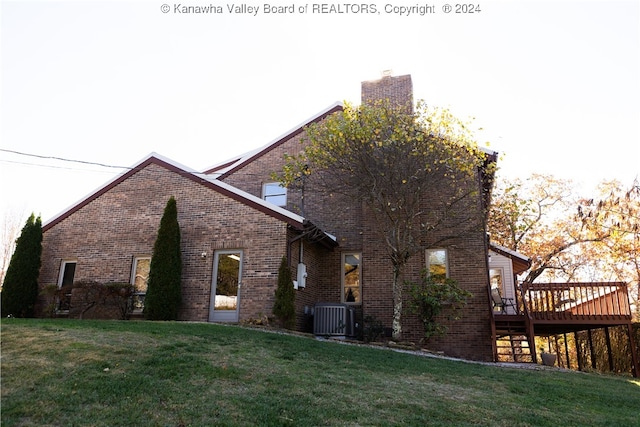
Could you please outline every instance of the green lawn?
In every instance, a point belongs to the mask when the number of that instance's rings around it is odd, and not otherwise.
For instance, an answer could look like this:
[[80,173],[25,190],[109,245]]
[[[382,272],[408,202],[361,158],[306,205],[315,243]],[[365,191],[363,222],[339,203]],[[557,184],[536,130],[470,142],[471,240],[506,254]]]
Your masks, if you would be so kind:
[[390,350],[348,345],[231,326],[173,322],[37,320],[3,319],[1,328],[2,352],[1,426],[102,426],[321,425],[369,425],[608,426],[640,426],[640,383],[638,379],[561,371],[535,371],[488,366],[399,353]]

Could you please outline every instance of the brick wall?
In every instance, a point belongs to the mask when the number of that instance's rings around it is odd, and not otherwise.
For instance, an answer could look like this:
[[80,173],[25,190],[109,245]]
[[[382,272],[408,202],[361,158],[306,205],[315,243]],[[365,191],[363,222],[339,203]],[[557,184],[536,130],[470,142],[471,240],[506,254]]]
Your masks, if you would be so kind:
[[[334,251],[323,251],[315,256],[305,249],[305,260],[311,278],[316,273],[319,286],[296,291],[296,308],[298,315],[298,328],[304,329],[304,306],[311,306],[317,302],[340,302],[340,280],[341,256],[342,252],[359,251],[363,252],[362,269],[362,302],[360,319],[365,315],[372,316],[381,321],[385,327],[391,328],[393,310],[392,287],[392,270],[387,249],[375,229],[376,225],[369,221],[372,216],[364,214],[361,203],[346,207],[337,195],[328,195],[312,190],[311,183],[306,192],[306,204],[308,215],[316,223],[336,236],[341,246]],[[478,226],[441,245],[448,250],[450,274],[465,289],[473,294],[464,310],[462,319],[451,322],[440,318],[449,327],[446,337],[430,340],[428,347],[454,356],[487,361],[492,359],[490,315],[487,293],[488,281],[486,266],[485,234],[482,225],[482,214],[477,204],[480,200],[473,198],[468,209],[479,212],[476,220]],[[409,314],[407,296],[405,295],[403,322],[403,340],[421,342],[423,338],[422,325],[417,316]],[[426,265],[425,252],[420,250],[410,261],[405,269],[403,279],[420,281],[420,272]],[[297,261],[297,248],[292,249],[292,271],[295,276]],[[435,235],[425,239],[425,248],[441,237]],[[275,162],[268,166],[275,169],[279,166]],[[256,169],[251,169],[251,174],[259,173]]]
[[[315,184],[312,177],[305,182],[304,216],[328,232],[336,236],[340,247],[331,252],[305,252],[305,258],[310,276],[317,275],[318,286],[296,291],[296,302],[299,328],[304,328],[303,308],[319,302],[341,302],[341,253],[354,251],[362,252],[362,305],[357,308],[359,314],[373,316],[382,322],[385,327],[391,328],[393,312],[392,283],[392,269],[387,249],[370,216],[359,202],[344,200],[339,195],[323,193]],[[446,323],[449,329],[446,337],[430,340],[428,347],[451,355],[480,360],[492,360],[489,304],[487,294],[488,282],[486,260],[485,236],[479,199],[471,199],[467,208],[471,212],[477,211],[478,226],[440,245],[448,250],[450,274],[463,287],[473,294],[460,320]],[[293,154],[301,150],[302,134],[297,134],[283,141],[260,157],[223,179],[229,183],[260,197],[262,182],[271,182],[270,174],[282,170],[284,153]],[[376,82],[362,82],[362,102],[387,98],[399,105],[413,105],[411,76],[390,77],[386,76]],[[417,316],[410,314],[407,308],[408,302],[405,294],[403,321],[403,339],[416,342],[423,341],[422,325]],[[426,263],[424,251],[420,251],[411,258],[404,271],[403,279],[418,281]],[[287,209],[300,213],[300,191],[289,189]],[[428,247],[443,236],[425,236],[424,247]],[[297,263],[297,249],[292,249],[292,267],[294,276]],[[471,181],[467,185],[476,186],[477,182]]]
[[413,92],[411,75],[395,76],[385,75],[382,79],[371,81],[362,82],[361,89],[362,104],[367,104],[379,100],[387,100],[392,104],[405,108],[409,112],[413,111]]
[[206,321],[209,313],[214,253],[216,249],[229,248],[242,249],[244,254],[243,285],[240,313],[241,319],[248,319],[271,313],[279,263],[287,248],[287,224],[156,164],[151,164],[128,178],[72,214],[45,231],[43,238],[43,261],[39,280],[40,286],[57,283],[62,260],[77,260],[75,281],[130,282],[133,257],[152,254],[154,243],[167,200],[173,195],[177,200],[178,218],[181,230],[181,247],[183,255],[182,307],[179,314],[180,319]]
[[339,272],[334,271],[338,264],[329,261],[335,257],[335,252],[323,247],[298,240],[292,245],[290,255],[293,280],[296,280],[298,265],[300,261],[300,244],[303,244],[302,261],[306,265],[307,277],[306,287],[298,289],[295,293],[296,319],[296,326],[299,331],[312,332],[312,319],[309,315],[309,311],[319,302],[339,300],[339,287],[335,286],[335,277],[339,277]]

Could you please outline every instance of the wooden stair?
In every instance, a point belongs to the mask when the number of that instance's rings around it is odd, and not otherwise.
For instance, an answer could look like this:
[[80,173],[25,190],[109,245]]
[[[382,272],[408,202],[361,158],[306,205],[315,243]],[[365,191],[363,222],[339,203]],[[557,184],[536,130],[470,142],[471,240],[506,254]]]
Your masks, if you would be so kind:
[[497,361],[502,362],[531,363],[535,360],[533,354],[535,350],[527,335],[528,331],[523,316],[495,316],[495,330],[497,357]]
[[507,335],[509,336],[497,337],[496,344],[498,355],[498,362],[533,363],[533,358],[532,353],[528,343],[527,337],[524,335]]

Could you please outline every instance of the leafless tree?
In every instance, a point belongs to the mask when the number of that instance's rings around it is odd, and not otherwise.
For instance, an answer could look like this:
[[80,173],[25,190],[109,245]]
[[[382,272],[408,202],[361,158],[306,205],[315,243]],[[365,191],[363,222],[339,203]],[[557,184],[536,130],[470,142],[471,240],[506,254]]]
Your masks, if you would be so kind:
[[15,249],[16,240],[20,234],[21,228],[26,218],[25,212],[20,212],[17,210],[6,209],[2,215],[0,233],[0,287],[3,282],[12,255]]

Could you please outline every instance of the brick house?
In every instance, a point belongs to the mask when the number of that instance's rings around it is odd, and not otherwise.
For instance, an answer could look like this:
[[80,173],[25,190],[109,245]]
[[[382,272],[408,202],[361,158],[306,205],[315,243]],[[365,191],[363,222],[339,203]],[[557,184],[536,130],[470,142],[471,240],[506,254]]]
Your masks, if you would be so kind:
[[[43,287],[49,284],[68,285],[73,282],[96,281],[101,283],[116,282],[131,282],[142,295],[154,242],[166,202],[172,195],[177,199],[183,259],[183,304],[179,315],[181,319],[199,321],[235,321],[260,317],[271,312],[274,285],[279,264],[292,240],[305,240],[308,244],[308,258],[316,257],[335,246],[335,241],[300,216],[155,154],[151,154],[129,170],[43,226],[43,256],[39,281]],[[243,303],[231,310],[214,310],[210,306],[213,265],[220,273],[237,275],[227,280],[234,284]],[[74,288],[69,307],[62,308],[75,318],[80,304]],[[100,307],[95,307],[86,315],[96,317],[116,317],[114,313],[93,313]],[[228,294],[220,299],[229,303]]]
[[[309,330],[310,315],[318,303],[342,304],[360,325],[364,316],[372,316],[389,329],[393,310],[391,285],[392,273],[387,255],[373,230],[374,225],[361,202],[335,209],[334,195],[318,192],[313,187],[283,188],[270,177],[282,169],[285,153],[298,153],[305,126],[343,109],[336,103],[263,147],[198,172],[155,154],[149,156],[97,191],[44,225],[41,285],[56,284],[60,286],[83,280],[133,283],[139,292],[134,302],[138,310],[143,303],[145,276],[164,206],[171,196],[176,197],[182,237],[183,267],[183,304],[178,317],[183,320],[223,322],[247,321],[271,315],[280,259],[286,255],[296,281],[297,329]],[[417,279],[422,269],[436,263],[473,295],[466,307],[462,319],[449,324],[446,336],[431,340],[428,346],[452,356],[488,361],[494,359],[491,304],[489,298],[488,243],[484,227],[448,242],[446,246],[429,248],[412,257],[405,271],[407,277]],[[411,76],[387,77],[362,84],[362,102],[385,97],[408,106],[413,103]],[[476,181],[478,197],[474,206],[480,223],[484,224],[493,177],[481,168]],[[422,337],[422,326],[417,316],[403,313],[403,340],[418,342]],[[80,298],[72,292],[68,315],[74,318],[74,298]],[[488,152],[488,162],[496,162],[496,153]],[[93,306],[95,318],[102,316]]]

